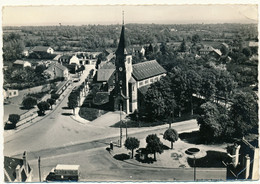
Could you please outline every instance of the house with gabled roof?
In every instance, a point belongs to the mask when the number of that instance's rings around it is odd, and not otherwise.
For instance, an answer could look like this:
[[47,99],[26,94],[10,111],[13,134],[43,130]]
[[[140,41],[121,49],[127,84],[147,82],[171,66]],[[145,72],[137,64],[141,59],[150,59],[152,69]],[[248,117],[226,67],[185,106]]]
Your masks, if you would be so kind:
[[32,174],[33,170],[30,166],[27,160],[27,155],[25,151],[22,159],[5,156],[4,157],[4,181],[7,182],[31,182],[32,180]]
[[53,54],[54,51],[53,48],[52,48],[48,46],[35,46],[32,50],[32,51],[38,53],[36,52],[42,53],[46,53]]
[[24,68],[27,67],[31,67],[31,63],[27,61],[21,60],[16,60],[13,64],[14,67]]
[[49,74],[50,74],[51,78],[51,79],[60,78],[64,78],[66,81],[69,77],[69,72],[68,68],[64,66],[57,62],[53,63],[51,63],[48,68],[48,69],[44,71]]

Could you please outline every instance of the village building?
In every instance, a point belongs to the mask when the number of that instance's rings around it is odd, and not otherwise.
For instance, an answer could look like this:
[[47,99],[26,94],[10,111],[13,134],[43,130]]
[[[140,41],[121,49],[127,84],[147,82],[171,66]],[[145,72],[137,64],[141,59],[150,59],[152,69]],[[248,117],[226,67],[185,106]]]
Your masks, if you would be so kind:
[[222,163],[227,166],[227,179],[247,179],[258,180],[259,178],[259,174],[258,170],[259,166],[259,149],[258,142],[257,140],[253,141],[250,142],[243,137],[242,139],[236,142],[232,146],[228,147],[227,151],[228,159]]
[[46,46],[37,46],[33,48],[32,51],[36,53],[46,53],[53,54],[54,52],[53,48]]
[[64,78],[65,80],[69,79],[69,73],[68,68],[67,68],[59,63],[55,62],[57,63],[54,63],[50,64],[47,70],[44,71],[49,74],[51,77],[51,79],[60,78]]
[[63,64],[73,64],[80,65],[79,58],[75,55],[64,55],[60,57],[59,57],[58,61]]
[[62,55],[59,54],[57,55],[53,58],[54,61],[58,61],[59,59]]
[[138,94],[144,94],[147,90],[150,85],[151,84],[161,79],[161,77],[166,75],[166,71],[156,60],[148,61],[136,64],[132,64],[132,55],[127,52],[126,42],[125,35],[125,27],[123,23],[121,32],[119,44],[117,49],[115,53],[116,58],[115,61],[114,69],[105,70],[104,66],[99,68],[96,74],[96,83],[101,82],[106,85],[104,89],[108,91],[102,91],[102,97],[106,92],[109,97],[109,101],[114,111],[121,110],[128,114],[133,112],[138,109],[141,104],[141,100],[142,96]]
[[4,100],[18,96],[19,94],[18,90],[9,89],[4,87],[3,86],[3,90]]
[[22,60],[16,60],[13,64],[14,67],[20,68],[31,67],[32,66],[30,62]]
[[211,46],[204,46],[204,48],[201,48],[199,51],[199,55],[202,56],[206,56],[207,55],[215,49]]
[[33,169],[32,169],[27,161],[27,157],[26,152],[24,152],[23,157],[23,159],[14,158],[5,156],[4,159],[4,181],[7,182],[31,182],[32,180],[32,175]]
[[222,55],[221,51],[218,49],[214,49],[210,52],[208,53],[210,54],[208,54],[210,58],[212,58],[216,60],[219,60]]
[[25,47],[22,53],[23,56],[28,57],[29,55],[32,51],[30,47]]
[[145,50],[143,46],[136,46],[132,47],[132,53],[133,55],[137,55],[140,54],[141,56],[145,56]]

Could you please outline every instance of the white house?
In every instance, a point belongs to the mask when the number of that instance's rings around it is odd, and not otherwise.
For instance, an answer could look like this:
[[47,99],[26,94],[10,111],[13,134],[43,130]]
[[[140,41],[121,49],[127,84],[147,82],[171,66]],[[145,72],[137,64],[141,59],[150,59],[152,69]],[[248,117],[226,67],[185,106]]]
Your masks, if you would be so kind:
[[14,67],[19,67],[23,68],[27,67],[31,67],[31,63],[27,61],[20,60],[16,60],[13,64]]
[[46,46],[37,46],[33,48],[32,51],[35,52],[42,52],[46,53],[53,54],[54,51],[53,48]]
[[3,88],[4,99],[6,99],[18,96],[19,94],[18,90],[12,90],[7,88]]
[[66,64],[73,64],[80,65],[80,61],[78,57],[75,55],[70,56],[68,55],[64,55],[60,57],[59,57],[58,61],[61,63]]
[[67,68],[59,63],[55,62],[57,63],[51,63],[48,68],[45,72],[51,75],[51,79],[59,78],[60,77],[64,77],[64,78],[66,81],[69,77],[69,72]]

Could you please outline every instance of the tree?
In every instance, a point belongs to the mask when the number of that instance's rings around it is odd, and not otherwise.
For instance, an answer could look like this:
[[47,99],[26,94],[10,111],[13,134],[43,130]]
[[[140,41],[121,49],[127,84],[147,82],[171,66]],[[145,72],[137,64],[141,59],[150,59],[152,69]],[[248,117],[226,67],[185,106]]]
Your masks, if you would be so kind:
[[253,93],[255,92],[247,92],[241,91],[236,94],[232,100],[232,104],[230,108],[230,114],[229,112],[230,119],[234,122],[235,134],[234,136],[237,137],[241,138],[241,137],[251,133],[258,133],[258,109],[257,96]]
[[22,53],[24,49],[24,44],[22,39],[20,35],[15,33],[11,33],[8,35],[4,35],[3,38],[3,57],[4,61],[13,61],[22,57]]
[[177,141],[178,139],[178,134],[176,130],[174,129],[168,128],[170,129],[167,129],[164,133],[163,137],[166,141],[167,140],[171,142],[171,149],[173,149],[173,142]]
[[101,59],[99,57],[96,62],[95,68],[98,69],[98,67],[101,63]]
[[199,42],[201,41],[201,39],[199,35],[197,34],[196,34],[192,36],[192,42],[194,45]]
[[186,72],[185,71],[187,78],[186,76],[187,88],[187,92],[188,98],[190,102],[190,105],[191,115],[193,115],[193,94],[197,94],[198,96],[202,80],[201,77],[195,69],[191,69]]
[[176,103],[176,106],[179,113],[179,117],[181,117],[181,113],[183,105],[187,100],[187,81],[186,77],[183,72],[183,70],[179,67],[174,67],[169,75],[171,80],[171,88],[174,94],[175,99]]
[[180,49],[179,47],[180,52],[186,52],[187,48],[185,40],[183,38],[182,44],[181,42]]
[[150,134],[152,135],[148,135],[146,138],[146,142],[147,144],[146,149],[149,153],[153,153],[154,155],[154,160],[156,160],[156,153],[161,153],[159,154],[163,153],[163,145],[160,140],[157,136],[156,134]]
[[152,84],[145,95],[145,100],[146,112],[148,113],[148,117],[153,118],[155,118],[162,117],[165,112],[165,108],[166,108],[163,95],[162,95],[161,91],[157,88],[156,84],[154,85]]
[[56,100],[51,98],[47,99],[47,101],[50,105],[52,110],[52,105],[54,105]]
[[37,65],[35,69],[36,70],[34,70],[37,75],[41,75],[44,71],[45,69],[46,71],[46,66],[41,64],[42,65]]
[[140,141],[134,137],[128,137],[126,140],[124,145],[127,149],[132,151],[132,159],[133,157],[134,149],[138,148],[140,143]]
[[50,104],[44,101],[43,101],[39,103],[38,102],[37,106],[39,110],[39,115],[44,115],[46,110],[49,110],[50,106]]
[[251,51],[249,47],[244,48],[242,49],[242,53],[247,57],[250,57],[251,55]]
[[12,123],[14,128],[15,128],[17,123],[18,123],[20,119],[20,115],[16,114],[10,114],[8,120]]
[[218,118],[220,115],[219,111],[216,105],[210,102],[207,102],[201,105],[201,112],[198,117],[197,120],[197,121],[200,126],[200,136],[203,140],[208,141],[212,141],[217,138],[222,134],[222,128],[218,120]]
[[24,99],[22,103],[23,107],[26,109],[30,109],[34,107],[37,103],[37,102],[36,98],[30,97],[28,97]]
[[71,93],[68,99],[68,107],[72,109],[73,109],[73,112],[75,116],[75,109],[78,105],[78,95],[74,94],[76,93]]
[[57,100],[59,98],[59,94],[51,94],[51,98],[55,100]]

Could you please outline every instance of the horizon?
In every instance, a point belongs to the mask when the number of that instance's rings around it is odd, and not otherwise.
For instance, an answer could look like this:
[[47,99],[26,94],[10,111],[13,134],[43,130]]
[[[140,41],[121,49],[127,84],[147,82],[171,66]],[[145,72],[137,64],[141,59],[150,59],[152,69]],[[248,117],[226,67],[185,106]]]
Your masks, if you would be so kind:
[[[66,27],[66,26],[70,27],[76,26],[74,27],[85,26],[121,26],[122,24],[119,23],[115,24],[96,24],[92,23],[94,24],[66,24],[62,25],[56,24],[36,25],[4,25],[1,27],[46,27],[56,27],[54,26],[62,27]],[[238,23],[230,22],[227,22],[223,23],[167,23],[162,24],[156,23],[125,23],[124,25],[129,25],[133,24],[142,25],[176,25],[218,25],[233,24],[240,25],[238,24],[244,25],[248,24],[246,25],[258,24],[257,22],[255,23]]]
[[55,5],[51,6],[3,6],[3,17],[2,26],[6,27],[11,26],[56,26],[60,23],[64,26],[101,25],[116,25],[122,23],[122,11],[125,11],[125,20],[126,24],[173,24],[250,24],[254,24],[258,22],[258,6],[249,4],[245,5],[171,5],[167,6],[163,5],[123,5],[115,5],[89,6],[85,5],[81,6],[76,5],[64,6],[59,6]]

